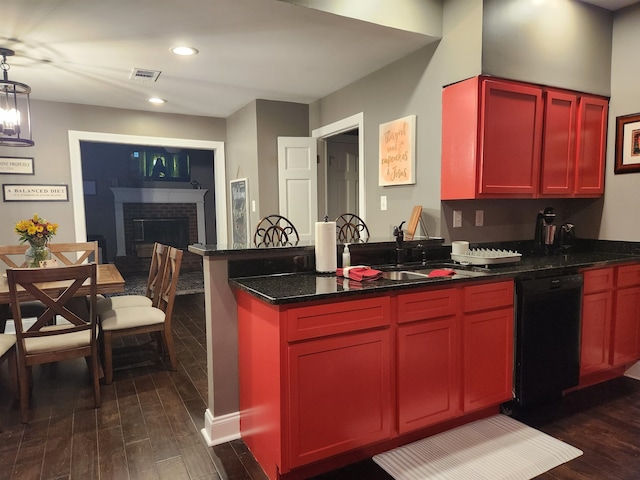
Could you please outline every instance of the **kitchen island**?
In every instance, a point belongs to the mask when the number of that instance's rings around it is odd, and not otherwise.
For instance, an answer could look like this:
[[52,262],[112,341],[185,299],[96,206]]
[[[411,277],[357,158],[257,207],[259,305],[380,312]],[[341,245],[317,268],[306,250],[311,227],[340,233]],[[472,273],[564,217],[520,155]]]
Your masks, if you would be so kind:
[[[211,362],[209,373],[209,408],[205,416],[210,422],[204,430],[205,437],[211,433],[217,434],[226,428],[231,439],[239,430],[241,410],[244,424],[246,415],[260,409],[239,409],[241,394],[237,396],[238,404],[234,406],[228,398],[224,399],[230,412],[213,415],[216,400],[222,398],[224,393],[215,390],[233,391],[233,378],[221,376],[217,371],[221,369],[227,374],[233,371],[233,354],[228,352],[238,347],[237,330],[238,321],[243,324],[242,318],[245,314],[251,316],[257,311],[263,312],[260,317],[267,318],[266,324],[279,331],[278,348],[291,341],[300,348],[316,342],[337,341],[340,336],[357,337],[366,334],[378,339],[363,343],[377,345],[378,352],[388,351],[395,363],[400,341],[396,334],[404,327],[415,327],[419,323],[434,324],[427,318],[403,322],[400,318],[399,299],[405,295],[423,295],[433,290],[441,292],[449,290],[457,305],[455,313],[443,315],[456,318],[448,327],[436,328],[435,332],[448,332],[452,335],[459,335],[464,322],[458,319],[475,313],[461,310],[461,297],[465,288],[489,284],[513,283],[514,278],[527,275],[576,271],[588,268],[611,268],[640,259],[635,249],[611,251],[604,249],[547,257],[524,257],[522,261],[515,264],[490,268],[482,278],[396,281],[388,280],[378,280],[369,284],[358,285],[339,281],[332,275],[316,275],[312,271],[313,246],[306,246],[281,249],[232,251],[220,250],[210,246],[196,245],[189,249],[203,256],[205,272],[208,325],[211,329],[207,334],[209,358]],[[385,297],[389,305],[388,314],[380,314],[372,327],[368,326],[363,330],[334,332],[318,338],[303,337],[313,331],[317,332],[323,330],[315,327],[304,334],[294,334],[287,326],[286,333],[282,330],[282,318],[294,310],[320,307],[324,304],[345,304],[353,302],[376,302]],[[385,419],[380,418],[376,425],[383,425],[377,433],[387,440],[369,439],[363,442],[368,446],[356,447],[360,454],[368,454],[385,442],[385,446],[409,439],[415,439],[440,429],[449,428],[458,422],[468,419],[465,415],[481,415],[495,412],[500,401],[496,401],[487,412],[483,407],[474,411],[470,410],[451,420],[440,420],[428,427],[403,427],[397,408],[402,390],[397,388],[400,376],[397,364],[391,365],[387,363],[389,371],[370,373],[382,383],[391,382],[390,399],[382,409],[387,411]],[[346,446],[351,440],[331,443],[337,450],[323,452],[309,456],[304,448],[296,453],[291,450],[291,444],[279,454],[288,455],[288,467],[294,474],[309,464],[321,471],[328,454],[329,462],[354,460],[348,455],[352,448]],[[279,378],[270,383],[265,376],[262,386],[252,391],[273,392],[274,384],[282,385],[282,371]],[[278,418],[282,421],[292,415],[289,403],[280,403]],[[274,272],[272,266],[279,263],[282,258],[288,258],[289,272]],[[293,357],[285,356],[282,351],[277,355],[272,351],[273,358],[290,365]],[[240,264],[245,260],[252,264],[265,263],[251,272]],[[464,385],[464,368],[453,367],[463,379],[460,385]],[[513,308],[513,295],[511,295],[511,305],[500,305],[496,310]],[[359,373],[362,367],[369,367],[373,362],[366,362],[358,367],[351,365]],[[442,258],[442,251],[436,243],[432,249]],[[309,390],[298,388],[299,392],[314,392],[312,384]],[[393,249],[393,243],[386,243],[381,248]],[[373,310],[385,311],[386,307],[378,305]],[[430,249],[429,261],[437,260]],[[468,351],[466,347],[456,351],[459,362],[461,350]],[[324,314],[315,319],[319,322],[327,316]],[[236,382],[239,374],[243,383],[243,375],[236,370]],[[357,249],[352,248],[352,256],[357,257]],[[265,425],[253,424],[257,431]],[[270,404],[259,401],[261,407]],[[270,274],[260,276],[261,270]],[[356,308],[357,312],[371,310]],[[309,417],[303,412],[301,420]],[[355,382],[349,381],[344,385],[349,386]],[[316,378],[318,372],[314,373],[310,378]],[[310,450],[323,450],[316,446]],[[511,312],[510,316],[512,329],[513,316]],[[409,393],[402,398],[412,398]],[[327,398],[342,398],[340,395]],[[243,312],[237,317],[236,311]],[[346,359],[354,357],[347,354]],[[406,433],[400,433],[402,427]],[[439,352],[446,357],[446,352]]]

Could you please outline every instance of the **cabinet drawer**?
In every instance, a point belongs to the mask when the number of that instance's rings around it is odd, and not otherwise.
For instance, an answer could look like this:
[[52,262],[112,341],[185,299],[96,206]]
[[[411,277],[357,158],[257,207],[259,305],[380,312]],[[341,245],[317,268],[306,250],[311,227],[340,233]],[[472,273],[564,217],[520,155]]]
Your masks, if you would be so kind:
[[385,297],[339,302],[296,308],[287,311],[287,341],[295,341],[390,325],[390,297]]
[[640,264],[634,264],[632,265],[627,265],[621,266],[617,268],[616,277],[616,285],[618,288],[622,287],[626,287],[640,285]]
[[503,281],[505,282],[490,283],[470,286],[463,288],[463,298],[464,312],[471,312],[513,305],[514,298],[513,293],[513,281]]
[[452,315],[457,312],[459,299],[458,290],[454,288],[431,290],[423,292],[398,295],[398,315],[397,319],[398,323],[409,322],[419,320],[442,317]]
[[612,289],[614,284],[614,268],[610,267],[611,268],[605,268],[589,270],[584,270],[583,275],[584,282],[583,285],[583,293],[588,294]]

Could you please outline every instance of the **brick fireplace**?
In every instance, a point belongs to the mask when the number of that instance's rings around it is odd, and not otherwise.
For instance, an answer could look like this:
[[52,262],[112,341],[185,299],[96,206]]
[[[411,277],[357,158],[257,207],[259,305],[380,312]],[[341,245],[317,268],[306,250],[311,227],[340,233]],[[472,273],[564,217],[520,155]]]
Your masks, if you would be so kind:
[[149,268],[151,247],[155,241],[172,245],[184,250],[183,269],[201,268],[200,257],[186,251],[187,244],[205,243],[204,195],[208,191],[203,189],[111,188],[114,194],[116,223],[117,251],[115,262],[123,274],[143,272]]

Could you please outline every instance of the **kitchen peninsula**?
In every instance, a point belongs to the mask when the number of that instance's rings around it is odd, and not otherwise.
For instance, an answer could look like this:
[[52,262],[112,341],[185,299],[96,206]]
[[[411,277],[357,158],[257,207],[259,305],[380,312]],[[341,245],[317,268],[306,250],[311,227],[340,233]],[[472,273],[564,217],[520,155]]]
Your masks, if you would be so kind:
[[[363,285],[349,285],[334,276],[313,274],[313,245],[271,249],[220,249],[204,245],[192,245],[189,250],[203,256],[208,320],[209,406],[205,435],[218,435],[225,426],[232,436],[242,417],[242,437],[270,477],[275,477],[276,464],[281,476],[295,478],[336,466],[497,411],[500,403],[510,399],[513,338],[513,280],[529,276],[583,271],[608,272],[612,282],[624,276],[628,285],[640,284],[638,245],[633,243],[584,241],[581,248],[568,255],[524,256],[523,261],[486,270],[486,275],[455,279],[394,280],[382,279]],[[392,241],[360,246],[374,265],[393,264]],[[586,369],[590,383],[621,373],[632,357],[627,355],[621,365]],[[225,395],[238,383],[218,372],[230,373],[237,357],[240,361],[240,393],[235,408]],[[447,259],[449,248],[434,240],[427,247],[427,262]],[[431,384],[429,402],[424,402],[424,378],[436,378],[440,393],[434,396]],[[407,245],[407,261],[420,263],[416,243]],[[431,349],[411,348],[412,342],[430,342],[443,347]],[[355,263],[364,263],[357,246],[351,248]],[[442,367],[426,372],[414,366],[437,364]],[[224,400],[230,411],[217,410]],[[489,303],[473,305],[479,299]]]

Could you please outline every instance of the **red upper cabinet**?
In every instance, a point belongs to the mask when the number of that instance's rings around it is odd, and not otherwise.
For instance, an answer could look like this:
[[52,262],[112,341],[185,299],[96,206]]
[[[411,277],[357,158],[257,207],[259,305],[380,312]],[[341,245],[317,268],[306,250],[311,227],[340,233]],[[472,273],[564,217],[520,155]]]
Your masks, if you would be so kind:
[[608,107],[608,100],[604,98],[584,95],[580,98],[578,106],[578,117],[576,151],[576,177],[575,195],[582,197],[594,197],[601,196],[604,191],[604,172],[606,152],[606,142]]
[[441,196],[442,200],[507,197],[535,197],[538,189],[542,124],[542,92],[540,88],[513,82],[497,80],[484,77],[477,77],[446,87],[443,96],[442,169]]
[[488,198],[595,197],[602,195],[604,188],[604,169],[608,102],[606,98],[523,83],[480,76],[448,86],[443,90],[442,157],[441,200]]
[[564,92],[552,90],[546,90],[545,95],[545,107],[542,158],[541,195],[571,195],[574,189],[575,163],[575,146],[577,99],[576,95]]

